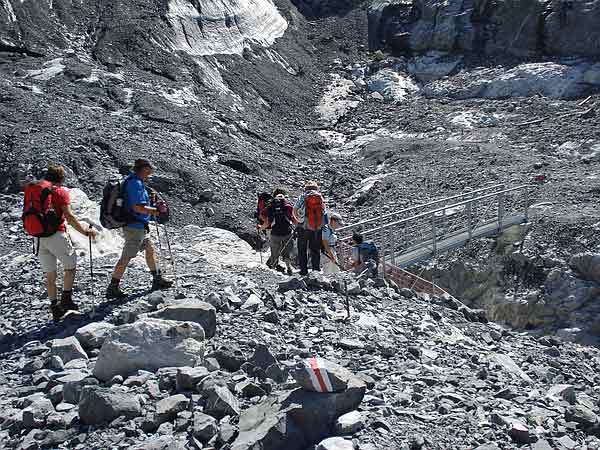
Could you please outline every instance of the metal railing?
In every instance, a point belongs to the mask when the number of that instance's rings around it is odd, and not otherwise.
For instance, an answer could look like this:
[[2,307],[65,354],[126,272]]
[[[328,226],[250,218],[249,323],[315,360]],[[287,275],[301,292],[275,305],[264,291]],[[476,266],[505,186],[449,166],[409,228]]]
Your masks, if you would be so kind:
[[465,192],[459,194],[406,208],[383,214],[379,214],[367,219],[342,227],[337,230],[338,234],[350,235],[355,231],[361,231],[367,227],[371,228],[378,226],[408,217],[414,216],[418,214],[460,202],[504,189],[503,183]]
[[396,266],[401,268],[456,247],[463,245],[471,239],[497,233],[511,225],[526,222],[528,218],[530,185],[526,185],[505,189],[502,184],[436,201],[370,219],[338,229],[340,240],[339,252],[342,261],[349,261],[351,250],[350,243],[353,232],[359,230],[366,240],[374,242],[380,250],[380,270],[386,274],[386,265]]

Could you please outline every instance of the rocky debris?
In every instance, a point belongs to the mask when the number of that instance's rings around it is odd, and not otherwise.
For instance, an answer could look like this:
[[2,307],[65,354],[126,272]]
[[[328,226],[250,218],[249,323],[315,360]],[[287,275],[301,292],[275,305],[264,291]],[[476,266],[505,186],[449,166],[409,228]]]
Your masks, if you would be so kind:
[[202,326],[207,339],[214,336],[216,331],[216,311],[214,307],[207,303],[195,301],[185,301],[170,305],[155,312],[148,314],[148,317],[166,320],[194,322]]
[[180,394],[178,395],[171,396],[159,401],[156,405],[155,420],[156,425],[158,426],[166,422],[174,421],[179,413],[188,409],[190,401],[186,396]]
[[[217,421],[214,417],[208,415],[200,412],[195,412],[194,414],[193,429],[192,427],[194,437],[205,443],[211,440],[215,436],[219,433],[219,429]],[[224,441],[228,443],[228,440]]]
[[191,322],[180,322],[148,318],[140,320],[132,324],[122,325],[112,330],[107,337],[102,347],[93,371],[95,377],[101,380],[108,380],[116,375],[127,375],[139,369],[148,370],[156,370],[162,367],[173,367],[194,366],[202,357],[204,353],[203,341],[205,337],[204,329],[199,325]]
[[107,335],[114,327],[114,325],[106,322],[94,322],[76,330],[75,336],[81,344],[82,347],[87,350],[93,350],[101,347]]
[[258,405],[243,412],[239,422],[240,433],[238,437],[232,444],[232,450],[240,450],[249,449],[260,446],[266,450],[274,450],[278,448],[285,448],[291,450],[301,450],[312,444],[316,444],[328,435],[338,417],[347,412],[354,410],[361,402],[366,388],[364,383],[353,377],[348,384],[346,390],[335,393],[323,393],[311,392],[299,389],[269,397]]
[[381,94],[385,100],[392,102],[401,102],[409,95],[415,93],[419,90],[418,86],[407,76],[401,73],[397,72],[387,68],[379,71],[367,80],[368,89],[372,92]]
[[432,82],[422,88],[422,92],[426,95],[438,97],[469,98],[499,98],[530,97],[540,93],[551,98],[575,98],[585,95],[590,89],[590,85],[584,81],[584,74],[589,72],[589,64],[575,65],[563,65],[550,62],[522,64],[509,70],[498,72],[492,69],[476,69],[468,75],[469,80],[466,79],[464,71],[459,75]]
[[88,360],[88,356],[77,339],[73,336],[62,339],[56,339],[51,342],[51,348],[50,350],[52,355],[60,357],[63,363],[68,363],[73,360],[82,359]]
[[138,398],[135,394],[112,389],[93,387],[85,387],[82,392],[78,407],[79,407],[79,417],[83,423],[92,425],[106,423],[110,422],[122,416],[129,418],[139,417],[142,413],[142,407]]
[[176,382],[177,390],[179,391],[190,390],[194,390],[198,384],[208,377],[209,377],[210,373],[206,367],[201,366],[199,367],[182,367],[177,370]]
[[569,264],[577,273],[581,278],[599,283],[600,283],[600,255],[596,254],[584,253],[586,254],[579,254],[575,255],[570,259]]
[[567,5],[561,2],[546,3],[536,0],[524,4],[501,1],[493,5],[483,1],[477,1],[468,6],[458,1],[420,0],[416,2],[403,2],[384,0],[371,3],[369,10],[369,41],[371,49],[375,50],[383,45],[401,52],[424,52],[430,50],[449,52],[481,52],[485,54],[506,54],[521,57],[531,56],[543,53],[551,55],[576,55],[597,56],[600,51],[593,43],[598,37],[598,30],[593,26],[600,16],[600,10],[595,3],[575,3]]

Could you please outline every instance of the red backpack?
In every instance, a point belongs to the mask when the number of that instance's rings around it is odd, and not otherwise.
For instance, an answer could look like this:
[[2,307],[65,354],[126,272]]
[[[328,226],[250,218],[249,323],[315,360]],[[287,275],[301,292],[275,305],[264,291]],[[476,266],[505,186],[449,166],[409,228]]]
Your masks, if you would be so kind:
[[51,183],[46,181],[27,185],[24,194],[24,203],[22,219],[25,231],[31,236],[40,238],[54,235],[58,230],[62,222],[62,213],[54,210],[52,199],[53,192]]
[[304,201],[305,213],[306,221],[306,225],[309,230],[318,231],[323,227],[324,200],[320,193],[316,191],[311,191],[306,194]]

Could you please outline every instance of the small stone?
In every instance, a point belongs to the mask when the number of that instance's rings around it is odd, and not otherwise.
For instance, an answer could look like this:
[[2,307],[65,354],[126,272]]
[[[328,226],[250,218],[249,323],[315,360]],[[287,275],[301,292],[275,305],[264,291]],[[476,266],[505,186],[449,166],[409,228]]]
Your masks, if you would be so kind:
[[341,416],[337,419],[335,427],[338,434],[351,435],[364,428],[364,422],[361,415],[359,411],[352,411]]
[[64,363],[77,359],[83,359],[88,360],[88,357],[78,340],[74,336],[62,339],[56,339],[51,342],[51,354],[54,355],[59,356]]
[[316,450],[354,450],[354,446],[353,442],[340,437],[332,437],[324,440],[320,442],[317,446]]

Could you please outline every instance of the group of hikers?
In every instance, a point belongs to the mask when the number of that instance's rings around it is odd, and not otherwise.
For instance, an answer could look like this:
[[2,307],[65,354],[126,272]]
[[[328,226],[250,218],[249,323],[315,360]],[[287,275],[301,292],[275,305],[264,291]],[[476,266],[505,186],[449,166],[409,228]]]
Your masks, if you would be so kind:
[[[308,274],[309,255],[311,270],[331,274],[343,270],[337,254],[338,238],[336,230],[345,225],[340,213],[327,211],[323,197],[316,182],[308,181],[295,204],[290,203],[286,190],[277,189],[271,194],[265,194],[260,197],[256,215],[258,222],[257,228],[269,234],[271,254],[267,262],[268,267],[294,275],[294,244],[297,239],[297,257],[301,277]],[[66,175],[64,166],[50,165],[41,181],[34,181],[25,186],[23,216],[23,225],[26,232],[34,238],[34,248],[45,276],[51,314],[54,321],[59,321],[69,312],[79,310],[73,298],[73,288],[77,263],[77,255],[67,232],[66,223],[90,239],[90,248],[98,233],[91,225],[87,227],[72,213],[69,190],[64,187]],[[131,260],[144,250],[147,265],[152,275],[151,291],[171,288],[173,281],[165,279],[158,265],[158,255],[150,231],[150,222],[165,223],[168,219],[168,205],[146,183],[156,168],[146,159],[136,159],[130,172],[124,179],[109,181],[104,189],[101,210],[101,223],[107,228],[122,228],[124,243],[121,255],[114,268],[105,295],[107,299],[123,299],[129,295],[120,289],[120,283]],[[377,277],[378,263],[377,248],[371,243],[366,243],[359,233],[352,236],[351,268],[358,274]],[[64,271],[63,289],[59,299],[57,285],[57,261],[62,263]],[[322,254],[326,257],[321,269]],[[279,265],[282,258],[286,267]]]
[[[309,274],[309,263],[312,271],[321,271],[325,274],[333,274],[344,270],[343,264],[339,261],[337,249],[339,239],[336,231],[345,225],[342,216],[337,212],[327,210],[323,195],[319,191],[318,183],[314,181],[307,181],[301,194],[293,205],[289,199],[287,192],[279,187],[272,193],[260,193],[256,213],[257,229],[269,233],[270,256],[266,263],[270,268],[293,275],[294,245],[297,239],[297,258],[301,277]],[[352,252],[350,266],[356,274],[365,274],[376,278],[378,267],[378,254],[376,246],[369,242],[364,242],[363,236],[355,232],[352,237]],[[280,265],[281,258],[286,267]]]

